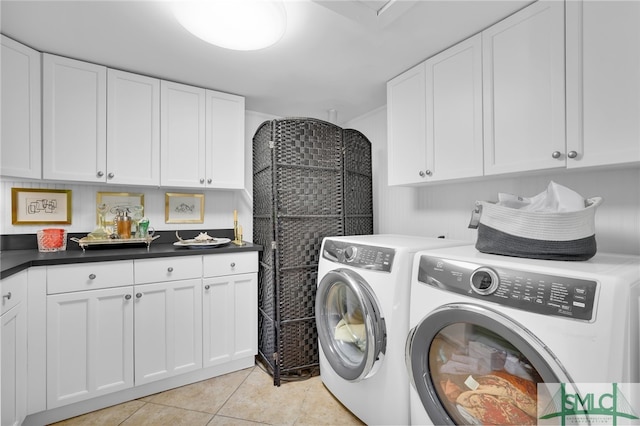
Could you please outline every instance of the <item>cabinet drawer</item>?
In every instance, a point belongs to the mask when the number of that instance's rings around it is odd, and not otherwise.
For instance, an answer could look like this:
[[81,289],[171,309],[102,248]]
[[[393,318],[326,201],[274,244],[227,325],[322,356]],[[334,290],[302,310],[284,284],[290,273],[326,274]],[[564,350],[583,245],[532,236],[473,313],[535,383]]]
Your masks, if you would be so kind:
[[202,257],[198,255],[193,256],[175,257],[152,259],[135,260],[135,283],[138,284],[180,280],[195,278],[200,278],[202,275]]
[[244,252],[242,253],[229,253],[203,256],[203,276],[207,277],[256,272],[258,271],[258,252]]
[[26,294],[27,278],[26,272],[20,272],[0,281],[1,307],[0,315],[5,313],[15,306],[21,301],[25,299]]
[[133,261],[116,261],[112,262],[99,262],[69,265],[47,266],[47,293],[51,294],[125,286],[133,284]]

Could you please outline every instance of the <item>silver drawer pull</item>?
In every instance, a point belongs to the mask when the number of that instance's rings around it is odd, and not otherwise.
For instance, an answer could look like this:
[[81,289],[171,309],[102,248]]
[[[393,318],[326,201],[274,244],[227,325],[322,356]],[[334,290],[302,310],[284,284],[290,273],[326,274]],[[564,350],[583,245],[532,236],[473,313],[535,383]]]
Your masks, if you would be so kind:
[[133,297],[129,294],[126,294],[124,297],[125,300],[129,300]]
[[174,268],[173,270],[173,267],[170,267],[166,270],[170,273],[173,272]]
[[90,274],[89,277],[90,280],[92,280],[96,279],[96,275],[94,274]]
[[142,297],[143,294],[141,293],[136,293],[136,298],[138,298],[138,299]]
[[13,293],[9,292],[7,294],[2,296],[3,300],[5,299],[10,300],[12,296],[12,294]]
[[210,285],[206,285],[204,286],[205,290],[209,290],[210,289]]
[[236,265],[235,262],[233,262],[230,264],[231,268],[235,268]]

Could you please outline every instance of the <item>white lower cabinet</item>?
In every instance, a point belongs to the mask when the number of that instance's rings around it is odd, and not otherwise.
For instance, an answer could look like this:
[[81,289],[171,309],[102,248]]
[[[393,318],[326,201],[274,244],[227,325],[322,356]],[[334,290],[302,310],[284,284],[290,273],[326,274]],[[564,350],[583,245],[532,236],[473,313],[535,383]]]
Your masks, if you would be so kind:
[[133,386],[133,313],[132,286],[49,295],[47,301],[47,405],[49,409],[84,400]]
[[1,307],[0,314],[0,357],[1,363],[0,370],[1,426],[21,425],[26,416],[27,392],[27,319],[25,294],[26,284],[26,272],[22,272],[0,281]]
[[[13,356],[5,356],[14,345],[4,344],[7,340],[16,341],[16,332],[5,332],[2,337],[2,369],[16,374],[2,376],[3,425],[15,423],[5,420],[5,416],[14,418],[16,414],[4,406],[17,406],[12,398],[17,392],[5,392],[5,388],[26,387],[27,380],[20,376],[22,370],[12,365],[28,360],[37,376],[28,381],[34,400],[29,412],[38,418],[37,423],[66,418],[59,413],[70,408],[74,415],[112,404],[115,398],[131,399],[251,366],[257,353],[257,251],[208,255],[195,255],[48,266],[32,285],[40,290],[29,293],[29,301],[38,307],[30,317],[36,331],[30,343],[35,347],[47,348],[32,357],[26,357],[26,326],[21,347],[24,353],[12,352]],[[18,412],[25,413],[28,400],[25,393]],[[46,388],[46,399],[36,388]],[[3,318],[3,333],[7,315],[15,310],[15,306]]]
[[204,367],[217,365],[247,356],[254,356],[257,352],[257,274],[253,273],[206,278],[203,281],[203,316],[204,320],[203,331]]
[[135,384],[140,385],[202,368],[202,319],[201,278],[135,286]]
[[203,346],[204,354],[203,365],[207,367],[219,365],[244,358],[250,358],[257,354],[257,280],[258,258],[257,252],[247,252],[243,253],[230,253],[203,257]]

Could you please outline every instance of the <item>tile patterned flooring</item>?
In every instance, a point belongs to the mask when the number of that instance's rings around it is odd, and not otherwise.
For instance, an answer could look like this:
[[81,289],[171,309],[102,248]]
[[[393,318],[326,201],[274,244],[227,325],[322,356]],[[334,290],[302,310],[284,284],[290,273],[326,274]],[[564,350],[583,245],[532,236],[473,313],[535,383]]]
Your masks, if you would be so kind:
[[55,424],[55,426],[71,426],[86,425],[97,426],[178,425],[193,426],[202,425],[215,426],[238,425],[362,425],[363,423],[342,406],[324,386],[319,376],[297,381],[281,381],[281,387],[273,387],[273,378],[257,365],[251,368],[246,369],[145,397],[69,419]]

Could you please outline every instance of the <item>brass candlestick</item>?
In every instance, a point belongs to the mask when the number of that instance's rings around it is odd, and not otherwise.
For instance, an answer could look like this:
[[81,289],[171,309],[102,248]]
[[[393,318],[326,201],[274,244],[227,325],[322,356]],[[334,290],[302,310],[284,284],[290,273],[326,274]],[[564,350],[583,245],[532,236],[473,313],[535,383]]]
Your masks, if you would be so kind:
[[234,237],[233,244],[240,246],[244,245],[246,243],[243,243],[242,238],[243,238],[242,231],[242,226],[238,224],[237,214],[237,210],[234,210]]

